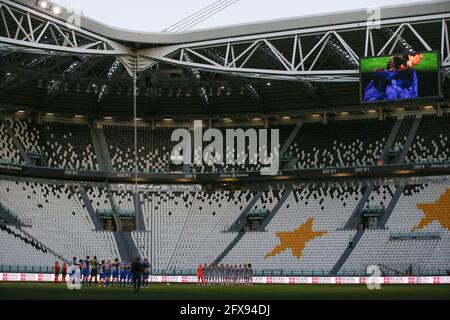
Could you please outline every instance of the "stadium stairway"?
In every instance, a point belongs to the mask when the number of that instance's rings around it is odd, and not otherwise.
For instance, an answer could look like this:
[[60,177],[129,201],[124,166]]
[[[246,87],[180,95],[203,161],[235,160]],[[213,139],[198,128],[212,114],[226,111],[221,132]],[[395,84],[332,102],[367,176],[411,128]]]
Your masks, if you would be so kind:
[[[352,239],[352,247],[348,246],[330,272],[330,276],[334,276],[338,274],[338,273],[349,257],[350,255],[357,245],[364,233],[364,229],[358,229],[356,233]],[[405,188],[405,185],[398,185],[395,192],[386,209],[386,210],[381,219],[378,226],[379,229],[384,229],[387,222]],[[355,227],[356,219],[367,200],[371,194],[374,186],[368,186],[366,191],[348,222],[346,225],[346,229],[351,229]]]
[[247,205],[239,216],[235,221],[230,227],[227,232],[237,232],[236,236],[218,257],[214,260],[212,264],[215,265],[219,264],[228,254],[241,239],[244,235],[246,233],[242,231],[245,225],[246,221],[246,216],[247,214],[261,197],[263,193],[259,191]]
[[123,232],[115,231],[117,232],[113,232],[114,238],[120,255],[120,259],[123,261],[129,261],[130,255],[128,252],[123,235]]
[[370,196],[373,190],[373,185],[367,185],[366,189],[362,197],[359,201],[357,205],[349,219],[346,223],[344,227],[344,230],[355,229],[357,224],[360,213]]
[[245,234],[245,232],[238,232],[236,236],[233,240],[218,257],[213,261],[212,265],[218,265],[229,253],[241,239]]
[[421,116],[417,116],[412,126],[405,143],[398,162],[400,164],[404,162],[409,150],[412,145],[414,141],[419,127],[421,122],[422,118]]
[[336,263],[331,270],[329,276],[333,276],[337,275],[339,271],[345,263],[355,247],[356,247],[359,241],[364,233],[364,229],[359,229],[353,237],[352,240],[352,247],[348,246],[347,247],[344,252]]
[[106,184],[106,190],[108,195],[108,199],[110,203],[112,210],[112,211],[114,222],[116,226],[116,231],[122,231],[122,226],[119,214],[114,196],[112,192],[109,184]]
[[403,122],[403,118],[397,118],[397,119],[395,123],[387,140],[383,149],[382,157],[383,163],[387,163],[389,155],[389,152],[391,149]]
[[303,125],[303,121],[299,121],[282,147],[280,151],[280,158],[282,158],[288,150],[291,145],[297,136],[299,132]]
[[392,198],[387,207],[385,212],[380,220],[379,225],[378,223],[378,228],[383,229],[385,228],[386,224],[389,219],[401,196],[406,186],[402,185],[397,185],[396,191],[392,197]]
[[139,193],[137,193],[133,192],[133,199],[135,210],[136,224],[137,228],[136,231],[146,231],[145,223],[144,218],[142,207],[141,199],[140,198]]
[[10,137],[14,145],[17,149],[19,151],[20,155],[25,162],[27,166],[31,166],[32,162],[21,143],[19,141],[10,126],[7,122],[0,119],[0,124],[2,124],[2,122],[7,133]]
[[272,210],[271,211],[270,213],[259,226],[259,231],[261,232],[265,231],[266,226],[267,226],[279,210],[283,205],[288,198],[292,191],[292,189],[285,189],[283,195]]
[[113,232],[114,238],[116,242],[118,251],[119,251],[120,257],[122,261],[132,261],[130,260],[140,255],[139,254],[138,251],[135,245],[130,232],[123,232],[117,231],[119,232]]
[[8,223],[13,224],[19,224],[19,222],[18,217],[1,203],[0,204],[0,218],[1,218]]
[[130,232],[123,232],[122,235],[126,248],[127,251],[130,258],[133,259],[139,256],[139,252],[133,240],[132,236]]
[[97,134],[98,129],[95,128],[91,125],[89,125],[89,129],[93,146],[99,168],[99,170],[103,171],[107,171],[104,157],[104,153],[101,147],[99,140],[98,133]]
[[[98,147],[102,157],[105,171],[114,171],[113,168],[112,164],[111,157],[106,139],[103,128],[100,128],[96,127],[98,128],[93,128],[94,132],[91,132],[92,140],[97,141],[99,145]],[[95,135],[96,139],[93,139]],[[95,142],[94,143],[94,149],[95,147]]]
[[247,213],[248,213],[260,198],[262,196],[262,192],[258,192],[254,197],[248,204],[241,213],[238,217],[233,223],[228,230],[228,232],[240,232],[243,228],[245,226]]
[[79,193],[87,211],[95,227],[96,231],[98,231],[103,230],[101,221],[100,220],[96,214],[95,210],[93,208],[92,203],[91,203],[87,194],[86,191],[83,186],[79,186]]

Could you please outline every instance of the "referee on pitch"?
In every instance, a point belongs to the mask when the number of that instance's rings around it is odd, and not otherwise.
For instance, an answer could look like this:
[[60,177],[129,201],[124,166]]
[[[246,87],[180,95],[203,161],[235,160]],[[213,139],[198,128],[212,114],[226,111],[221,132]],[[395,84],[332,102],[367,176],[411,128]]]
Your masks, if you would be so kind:
[[141,284],[141,280],[143,269],[143,265],[139,257],[138,257],[134,260],[133,261],[131,266],[131,270],[133,274],[133,282],[134,292],[139,292],[140,290]]

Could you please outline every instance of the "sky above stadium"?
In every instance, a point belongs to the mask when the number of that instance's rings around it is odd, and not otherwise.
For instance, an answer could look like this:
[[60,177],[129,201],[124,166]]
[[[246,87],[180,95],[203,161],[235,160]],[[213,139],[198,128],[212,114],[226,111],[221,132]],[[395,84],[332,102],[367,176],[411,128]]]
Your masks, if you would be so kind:
[[[55,0],[66,8],[72,5],[82,9],[84,15],[109,25],[121,28],[142,31],[150,31],[157,32],[162,30],[217,1],[217,0],[131,0],[124,1],[97,0]],[[364,8],[372,6],[387,6],[399,4],[410,4],[416,2],[423,2],[423,0],[317,0],[278,0],[274,1],[264,0],[241,0],[191,29],[216,27],[233,24],[238,24],[258,21],[323,13]]]

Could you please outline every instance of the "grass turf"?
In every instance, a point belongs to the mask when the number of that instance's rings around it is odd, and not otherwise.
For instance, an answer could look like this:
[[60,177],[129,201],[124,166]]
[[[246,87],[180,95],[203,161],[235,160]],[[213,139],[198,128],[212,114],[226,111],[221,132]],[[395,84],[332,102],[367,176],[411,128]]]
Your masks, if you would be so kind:
[[[372,58],[366,58],[361,61],[361,69],[362,73],[368,73],[372,72],[377,69],[385,69],[388,61],[390,57],[374,57]],[[438,54],[435,52],[425,52],[422,60],[419,65],[416,65],[415,68],[418,71],[433,72],[437,71],[438,61]]]
[[450,285],[390,285],[382,286],[380,290],[368,290],[366,286],[360,285],[255,285],[251,287],[233,286],[199,286],[192,284],[151,284],[150,288],[143,288],[140,293],[134,293],[131,288],[104,288],[92,287],[79,290],[68,290],[65,285],[56,285],[44,283],[8,283],[2,282],[0,286],[0,300],[10,299],[14,300],[55,299],[119,300],[126,299],[173,300],[283,300],[318,299],[433,299],[450,300]]

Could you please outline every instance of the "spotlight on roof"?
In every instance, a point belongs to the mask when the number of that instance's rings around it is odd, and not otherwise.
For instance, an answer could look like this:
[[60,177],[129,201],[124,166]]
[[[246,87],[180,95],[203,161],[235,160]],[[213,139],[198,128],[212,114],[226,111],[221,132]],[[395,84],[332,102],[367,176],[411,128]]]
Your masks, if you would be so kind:
[[395,111],[400,112],[404,112],[405,110],[405,108],[398,108],[396,109],[395,110]]
[[342,116],[347,116],[351,113],[347,112],[340,112],[339,115]]
[[282,115],[281,120],[290,120],[293,118],[290,116],[283,116]]
[[143,121],[143,119],[141,118],[136,118],[133,120],[139,121]]
[[83,115],[75,115],[74,118],[79,119],[83,118]]
[[272,85],[271,82],[267,82],[266,84],[267,86],[271,86]]
[[430,105],[426,106],[424,106],[423,109],[426,110],[430,110],[434,109],[434,106]]
[[223,118],[222,121],[226,123],[230,123],[233,122],[232,118]]
[[46,113],[45,116],[52,117],[56,115],[53,113]]
[[43,9],[47,9],[48,7],[48,2],[46,1],[39,1],[38,0],[37,5]]
[[107,116],[106,117],[105,115],[104,120],[110,121],[113,120],[113,117]]
[[27,112],[23,110],[22,110],[18,110],[17,113],[19,114],[23,114]]
[[171,118],[166,118],[162,120],[165,122],[171,122],[175,121]]
[[314,118],[318,118],[322,116],[319,114],[312,114],[311,117]]
[[52,8],[52,12],[57,15],[61,14],[62,10],[61,7],[57,6],[53,6]]
[[371,109],[372,110],[368,110],[367,113],[377,113],[377,110]]
[[259,122],[264,120],[260,117],[255,117],[251,119],[253,122]]

